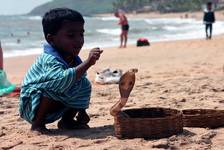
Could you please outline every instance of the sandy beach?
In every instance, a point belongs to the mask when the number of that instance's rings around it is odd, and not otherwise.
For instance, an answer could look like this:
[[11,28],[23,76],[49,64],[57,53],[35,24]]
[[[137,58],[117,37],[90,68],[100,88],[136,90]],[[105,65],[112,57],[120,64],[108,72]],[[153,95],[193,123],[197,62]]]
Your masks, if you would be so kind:
[[[57,129],[57,122],[47,125],[53,132],[53,135],[42,135],[30,131],[30,125],[18,116],[18,97],[7,97],[9,96],[0,97],[0,150],[13,149],[17,149],[26,150],[30,149],[34,150],[38,149],[61,150],[80,149],[90,150],[94,149],[101,150],[140,150],[158,149],[203,150],[207,149],[218,150],[224,149],[224,128],[211,129],[205,128],[185,128],[182,134],[156,140],[152,140],[140,138],[119,140],[115,137],[113,125],[114,119],[109,113],[109,108],[119,100],[118,84],[102,85],[94,84],[95,72],[105,68],[120,69],[126,71],[132,68],[138,68],[138,72],[136,75],[136,82],[127,104],[123,109],[136,108],[161,107],[179,109],[203,108],[220,109],[224,109],[224,44],[224,35],[214,37],[212,40],[199,39],[195,40],[170,41],[153,43],[148,47],[138,47],[131,45],[124,49],[116,48],[105,48],[102,56],[95,66],[88,71],[88,77],[92,83],[93,90],[92,92],[91,103],[88,110],[91,120],[89,124],[91,128],[86,130],[79,130],[65,131]],[[29,56],[9,58],[5,59],[4,64],[9,80],[19,85],[27,70],[34,61],[37,55]],[[85,60],[88,56],[89,50],[83,50],[80,56]]]
[[[205,39],[153,43],[150,47],[144,47],[138,48],[134,46],[129,46],[125,49],[113,48],[105,48],[102,57],[96,65],[90,69],[88,73],[89,79],[93,82],[96,71],[108,67],[121,69],[125,71],[131,68],[138,68],[137,78],[136,83],[129,100],[125,108],[139,108],[152,107],[156,106],[180,109],[197,108],[223,109],[224,85],[223,60],[224,56],[223,49],[224,36],[219,36],[211,40],[203,40]],[[180,135],[175,135],[171,137],[158,140],[145,140],[140,138],[120,140],[114,136],[113,122],[113,118],[109,113],[109,108],[119,99],[118,85],[114,84],[108,85],[98,85],[93,83],[93,91],[90,108],[87,110],[91,117],[90,125],[92,129],[86,130],[62,131],[56,129],[56,122],[47,126],[53,129],[56,135],[38,135],[29,131],[31,125],[19,118],[18,111],[18,98],[1,97],[1,101],[0,114],[1,118],[0,129],[0,149],[101,149],[153,149],[161,146],[180,149],[224,149],[224,128],[219,128],[214,130],[202,128],[184,128],[184,133]],[[28,56],[26,57],[9,58],[5,60],[5,66],[9,79],[13,82],[19,84],[23,77],[27,69],[37,56]],[[88,50],[83,50],[81,56],[85,59],[88,54]],[[208,137],[207,141],[203,141],[203,137],[210,134],[215,134],[214,136]]]

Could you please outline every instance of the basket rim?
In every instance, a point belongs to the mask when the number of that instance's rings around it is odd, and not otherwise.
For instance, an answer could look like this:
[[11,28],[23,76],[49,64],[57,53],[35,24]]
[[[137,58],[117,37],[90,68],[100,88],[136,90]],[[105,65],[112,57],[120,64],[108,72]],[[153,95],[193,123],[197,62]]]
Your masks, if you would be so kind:
[[121,111],[130,110],[143,109],[160,109],[171,110],[178,111],[178,112],[182,110],[166,107],[148,107],[140,108],[142,107],[138,108],[126,108],[121,110]]
[[224,116],[224,110],[208,109],[185,109],[181,110],[182,112],[183,118],[190,117],[206,117],[204,116],[209,117],[220,117]]
[[182,111],[177,109],[168,108],[164,107],[149,107],[147,108],[136,108],[124,109],[120,111],[123,112],[126,110],[132,110],[147,109],[160,109],[169,110],[173,111],[172,110],[176,112],[176,113],[169,116],[162,117],[158,117],[150,118],[149,117],[143,118],[133,118],[129,117],[131,118],[126,118],[122,116],[117,115],[117,116],[114,117],[119,119],[123,118],[121,119],[134,120],[143,120],[141,119],[148,120],[153,120],[151,121],[156,120],[162,120],[173,119],[177,117],[178,116],[182,116]]
[[181,109],[181,111],[192,110],[202,110],[215,111],[223,111],[224,113],[224,110],[222,109],[210,109],[198,108],[195,108],[191,109]]
[[224,115],[224,110],[210,109],[185,109],[181,110],[184,115],[188,115],[184,113],[187,112],[194,112],[200,114],[202,113],[200,113],[201,111],[204,115],[204,113],[209,114],[223,113]]

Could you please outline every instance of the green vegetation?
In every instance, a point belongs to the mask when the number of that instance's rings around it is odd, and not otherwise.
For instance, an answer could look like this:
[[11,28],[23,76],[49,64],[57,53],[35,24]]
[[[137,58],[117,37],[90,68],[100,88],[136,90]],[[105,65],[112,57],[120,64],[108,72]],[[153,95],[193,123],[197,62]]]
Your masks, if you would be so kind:
[[[126,11],[127,12],[143,12],[156,11],[164,13],[171,12],[176,12],[193,11],[197,11],[202,9],[202,5],[206,3],[206,2],[210,0],[54,0],[51,2],[49,2],[38,7],[37,7],[30,12],[29,15],[43,15],[47,10],[58,7],[67,7],[73,9],[74,9],[80,12],[84,15],[93,15],[101,13],[110,13],[114,12],[114,10],[122,9]],[[219,5],[219,9],[221,9],[220,5]],[[223,2],[224,0],[219,0]],[[223,9],[224,7],[224,6],[222,6]]]
[[53,0],[53,1],[39,6],[33,9],[28,15],[42,15],[47,11],[53,8],[63,7],[67,7],[78,11],[82,13],[84,15],[92,15],[102,13],[109,13],[113,12],[113,4],[111,4],[117,0]]
[[120,8],[125,10],[128,12],[137,11],[137,12],[147,11],[151,11],[168,12],[176,12],[193,11],[200,10],[203,4],[204,4],[208,1],[204,0],[117,0],[117,1],[113,3],[113,5],[115,9]]

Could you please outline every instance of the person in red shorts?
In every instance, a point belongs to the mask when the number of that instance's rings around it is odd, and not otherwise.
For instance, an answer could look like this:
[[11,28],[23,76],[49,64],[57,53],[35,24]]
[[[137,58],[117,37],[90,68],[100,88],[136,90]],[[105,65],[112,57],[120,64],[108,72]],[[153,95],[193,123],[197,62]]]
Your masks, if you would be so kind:
[[119,18],[119,23],[118,23],[121,27],[120,42],[120,48],[126,48],[127,44],[128,35],[129,27],[128,21],[127,18],[123,12],[120,12],[118,11],[114,13],[115,17]]

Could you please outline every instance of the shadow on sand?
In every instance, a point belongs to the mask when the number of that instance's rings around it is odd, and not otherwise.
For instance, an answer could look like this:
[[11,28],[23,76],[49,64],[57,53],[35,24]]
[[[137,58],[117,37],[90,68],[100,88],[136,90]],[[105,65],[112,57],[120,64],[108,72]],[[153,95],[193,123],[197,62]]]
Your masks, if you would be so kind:
[[114,130],[113,125],[104,125],[106,126],[93,127],[89,129],[84,129],[68,130],[54,129],[50,129],[50,130],[52,133],[48,135],[52,136],[59,136],[64,135],[69,137],[67,138],[77,137],[75,138],[90,139],[98,139],[105,138],[109,136],[114,136]]

